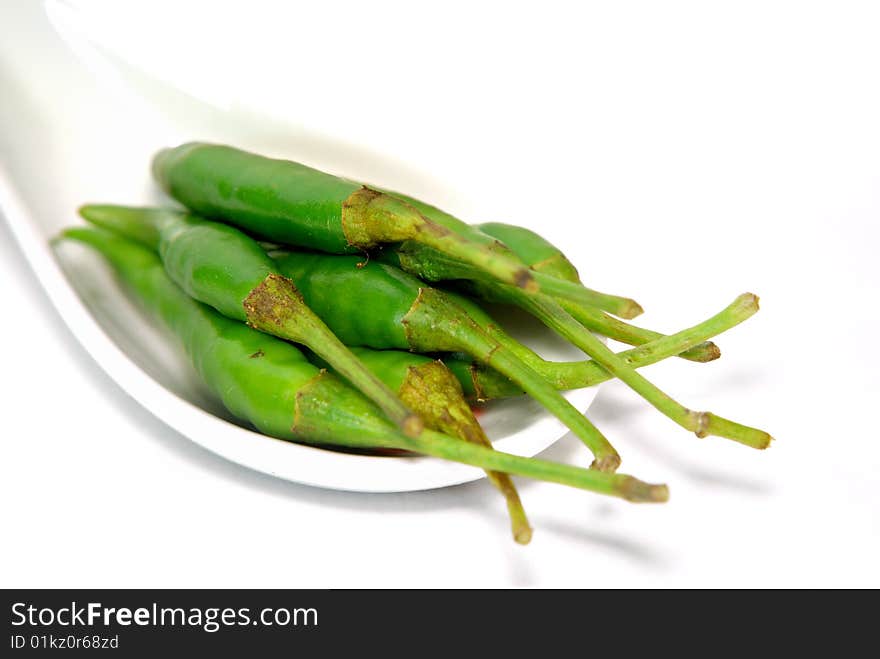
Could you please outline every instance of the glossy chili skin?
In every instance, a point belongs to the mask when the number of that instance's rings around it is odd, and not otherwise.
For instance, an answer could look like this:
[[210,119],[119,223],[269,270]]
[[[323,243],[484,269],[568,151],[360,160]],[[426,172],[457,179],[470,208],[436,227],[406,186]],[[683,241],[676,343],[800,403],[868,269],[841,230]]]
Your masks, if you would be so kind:
[[279,243],[302,246],[333,253],[349,253],[358,251],[350,247],[343,230],[342,205],[361,185],[291,161],[271,159],[223,145],[192,143],[159,152],[153,162],[153,172],[156,179],[169,194],[194,211],[209,218],[234,220],[235,224],[254,234]]
[[[361,184],[314,169],[293,161],[268,158],[224,145],[191,143],[158,152],[153,161],[153,176],[170,195],[200,215],[221,220],[229,220],[253,234],[272,241],[332,253],[354,253],[343,231],[342,207],[352,194],[362,188]],[[434,206],[400,193],[388,192],[393,196],[405,201],[437,224],[482,245],[495,246],[495,239]],[[404,250],[408,241],[402,243]]]
[[210,305],[228,317],[239,320],[246,320],[244,302],[248,295],[271,274],[278,274],[274,264],[259,244],[232,227],[213,222],[204,222],[189,216],[183,216],[163,231],[160,246],[160,256],[171,278],[193,297]]
[[234,416],[248,422],[265,434],[288,440],[341,443],[366,448],[375,445],[369,439],[395,430],[375,406],[354,390],[328,375],[324,376],[318,387],[310,387],[310,395],[326,399],[324,420],[328,423],[321,432],[306,436],[293,432],[297,395],[308,385],[315,382],[320,372],[299,350],[289,343],[252,329],[242,323],[226,318],[207,306],[192,299],[170,280],[155,253],[123,238],[96,229],[71,229],[67,234],[94,247],[108,259],[119,277],[134,293],[150,314],[155,315],[179,341],[190,360],[204,381]]
[[269,274],[279,274],[274,263],[258,243],[237,229],[221,223],[207,221],[189,214],[168,209],[148,209],[113,206],[89,205],[80,210],[81,214],[92,223],[138,241],[145,246],[158,252],[169,276],[191,296],[213,307],[229,318],[246,321],[244,301],[253,290],[262,283]]
[[410,348],[403,320],[418,297],[422,282],[397,268],[374,261],[365,262],[361,256],[338,256],[300,252],[277,252],[272,255],[281,273],[295,282],[306,303],[334,332],[348,346],[368,345],[378,349],[406,349]]

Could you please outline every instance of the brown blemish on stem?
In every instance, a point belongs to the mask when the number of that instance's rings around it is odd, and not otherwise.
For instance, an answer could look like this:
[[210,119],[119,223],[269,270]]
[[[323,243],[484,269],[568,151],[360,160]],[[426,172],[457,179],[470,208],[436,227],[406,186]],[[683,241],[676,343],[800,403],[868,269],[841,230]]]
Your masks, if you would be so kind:
[[474,397],[479,402],[484,402],[488,399],[482,385],[481,378],[478,376],[480,371],[479,366],[476,362],[472,362],[468,368],[468,370],[474,391]]
[[536,293],[538,290],[538,286],[535,282],[532,276],[526,268],[523,268],[515,272],[515,285],[529,292]]
[[620,493],[622,498],[633,503],[660,503],[667,502],[669,498],[669,488],[665,485],[656,485],[643,482],[630,476],[624,476],[620,488]]
[[708,434],[708,429],[710,418],[708,414],[704,412],[695,412],[689,411],[688,415],[694,419],[693,424],[693,431],[698,438],[705,438]]
[[592,463],[590,468],[601,472],[614,473],[619,467],[621,463],[620,455],[614,454],[612,455],[608,455],[595,459]]

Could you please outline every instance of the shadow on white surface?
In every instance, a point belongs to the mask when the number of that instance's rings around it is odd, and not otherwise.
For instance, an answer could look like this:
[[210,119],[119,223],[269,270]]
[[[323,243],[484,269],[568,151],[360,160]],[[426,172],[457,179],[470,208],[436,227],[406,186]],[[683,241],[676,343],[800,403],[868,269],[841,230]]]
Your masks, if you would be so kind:
[[[692,442],[700,441],[723,442],[729,441],[715,437],[698,440],[688,432],[669,423],[663,424],[662,419],[657,431],[650,434],[640,431],[639,424],[628,423],[625,442],[669,469],[696,483],[707,487],[725,489],[746,494],[764,496],[772,494],[773,488],[771,483],[744,476],[740,471],[734,472],[706,466],[682,457],[676,450],[667,446],[668,442]],[[590,418],[601,427],[620,423],[621,418],[633,419],[644,413],[659,414],[633,392],[626,390],[617,381],[602,389],[590,411]],[[758,458],[761,453],[745,447],[736,447],[746,451],[753,451]],[[628,400],[624,395],[633,397]],[[675,437],[676,433],[682,436]]]

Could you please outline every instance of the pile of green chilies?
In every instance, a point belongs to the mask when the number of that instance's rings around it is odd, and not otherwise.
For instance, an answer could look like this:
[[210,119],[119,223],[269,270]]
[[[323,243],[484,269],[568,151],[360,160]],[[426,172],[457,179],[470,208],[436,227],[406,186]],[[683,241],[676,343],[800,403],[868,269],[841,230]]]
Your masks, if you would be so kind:
[[[698,363],[717,359],[721,353],[711,339],[756,313],[757,297],[747,293],[704,322],[668,336],[625,322],[642,312],[635,300],[586,288],[574,266],[559,249],[529,229],[498,223],[470,225],[411,197],[346,180],[290,161],[272,159],[226,146],[192,143],[158,152],[153,161],[154,179],[186,210],[89,204],[79,212],[92,225],[67,228],[58,238],[86,244],[104,256],[129,291],[177,337],[198,372],[231,413],[270,436],[323,446],[375,451],[402,450],[449,459],[482,468],[506,499],[514,538],[525,545],[533,535],[511,475],[554,482],[638,502],[663,502],[669,490],[616,472],[621,457],[606,437],[559,393],[617,377],[675,423],[701,437],[716,435],[762,450],[772,442],[768,433],[707,412],[691,411],[650,382],[636,369],[675,355]],[[534,398],[575,433],[595,456],[590,470],[495,451],[473,413],[471,403],[526,394]],[[531,314],[590,357],[578,362],[548,362],[506,333],[481,306],[482,302],[512,304]],[[596,334],[634,346],[615,354]]]

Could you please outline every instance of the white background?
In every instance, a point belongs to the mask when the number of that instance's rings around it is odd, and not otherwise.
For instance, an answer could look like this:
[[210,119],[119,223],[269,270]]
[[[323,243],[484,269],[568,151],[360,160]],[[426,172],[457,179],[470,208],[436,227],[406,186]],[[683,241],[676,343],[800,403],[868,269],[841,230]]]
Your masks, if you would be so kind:
[[[298,486],[241,468],[202,450],[158,421],[120,390],[80,348],[42,292],[5,226],[0,222],[2,458],[0,462],[0,585],[121,587],[590,586],[880,586],[880,454],[878,329],[880,176],[880,23],[872,3],[441,3],[429,9],[404,4],[248,3],[125,8],[140,36],[129,47],[148,56],[155,71],[173,72],[198,97],[221,106],[233,96],[249,112],[282,116],[304,133],[361,142],[445,183],[435,191],[414,175],[412,193],[439,200],[467,220],[506,220],[530,226],[564,247],[593,287],[633,295],[646,307],[643,324],[667,331],[697,322],[748,289],[762,296],[762,312],[718,341],[725,356],[708,366],[670,360],[645,372],[686,404],[767,428],[778,440],[763,454],[717,439],[695,440],[615,382],[603,387],[589,415],[620,448],[628,472],[670,485],[673,499],[665,506],[635,506],[548,484],[521,483],[521,492],[536,534],[527,548],[511,542],[500,497],[484,482],[432,492],[397,495],[358,495]],[[547,452],[545,457],[585,464],[587,452],[570,436]],[[42,4],[11,1],[0,6],[0,27],[14,14]],[[72,2],[94,12],[102,3]]]

